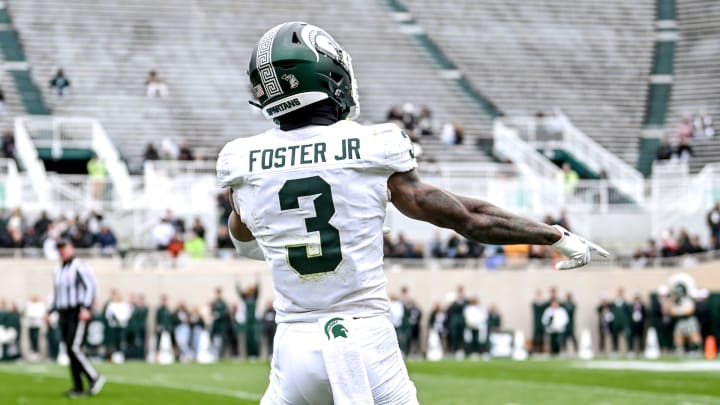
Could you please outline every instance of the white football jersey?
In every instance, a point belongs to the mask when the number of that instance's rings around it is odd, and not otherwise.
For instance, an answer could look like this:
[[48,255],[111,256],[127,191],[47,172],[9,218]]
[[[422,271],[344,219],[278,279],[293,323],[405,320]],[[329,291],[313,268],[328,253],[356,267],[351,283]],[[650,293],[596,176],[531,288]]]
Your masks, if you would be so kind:
[[410,138],[395,124],[364,126],[351,121],[341,121],[331,126],[310,126],[290,131],[274,128],[254,137],[240,138],[228,143],[220,153],[217,164],[217,173],[220,184],[233,189],[233,201],[244,223],[254,235],[271,268],[278,322],[313,322],[322,317],[337,314],[362,317],[387,313],[389,307],[383,263],[383,226],[388,198],[387,180],[392,173],[409,171],[417,167]]

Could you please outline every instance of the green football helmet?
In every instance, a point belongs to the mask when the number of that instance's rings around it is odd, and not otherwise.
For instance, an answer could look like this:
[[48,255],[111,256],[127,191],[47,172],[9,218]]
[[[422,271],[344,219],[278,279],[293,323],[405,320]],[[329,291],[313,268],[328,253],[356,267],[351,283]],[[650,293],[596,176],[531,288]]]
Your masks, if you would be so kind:
[[276,26],[268,31],[262,36],[252,54],[249,65],[248,74],[257,102],[250,102],[261,109],[266,118],[276,120],[286,114],[315,103],[328,99],[338,106],[340,113],[340,119],[352,119],[358,117],[359,111],[357,84],[353,72],[350,55],[323,29],[303,22],[288,22]]

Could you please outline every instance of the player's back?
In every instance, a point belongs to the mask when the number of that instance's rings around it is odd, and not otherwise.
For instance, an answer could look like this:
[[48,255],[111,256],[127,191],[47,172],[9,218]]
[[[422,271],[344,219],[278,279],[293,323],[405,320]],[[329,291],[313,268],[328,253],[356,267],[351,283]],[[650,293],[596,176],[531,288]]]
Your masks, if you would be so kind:
[[415,166],[411,143],[405,134],[395,125],[363,126],[350,121],[342,121],[330,126],[311,126],[291,131],[273,129],[254,137],[237,139],[225,146],[218,160],[218,175],[223,186],[232,186],[234,202],[244,223],[254,235],[272,269],[278,322],[314,321],[321,317],[340,313],[352,316],[371,316],[387,312],[388,304],[383,267],[383,239],[382,230],[388,198],[387,179],[392,173],[412,170]]

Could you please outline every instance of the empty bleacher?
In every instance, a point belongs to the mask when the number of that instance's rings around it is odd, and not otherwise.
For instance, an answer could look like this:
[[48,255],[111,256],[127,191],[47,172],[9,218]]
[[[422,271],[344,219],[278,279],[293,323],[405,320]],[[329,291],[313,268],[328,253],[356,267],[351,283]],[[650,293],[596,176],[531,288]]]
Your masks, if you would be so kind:
[[576,126],[634,166],[637,150],[637,141],[642,123],[648,77],[651,65],[654,39],[654,0],[627,1],[623,0],[596,1],[556,0],[460,0],[449,2],[430,0],[404,0],[412,15],[480,90],[501,109],[509,113],[531,114],[540,110],[547,112],[556,107],[561,108]]
[[667,124],[671,134],[685,116],[692,116],[702,111],[713,118],[716,137],[709,139],[691,139],[696,156],[690,163],[691,172],[698,172],[705,164],[720,161],[720,132],[720,98],[720,2],[713,0],[679,0],[677,4],[677,28],[679,36],[676,48],[670,109]]
[[[391,105],[407,102],[430,106],[439,122],[455,119],[464,120],[469,145],[453,149],[451,158],[482,159],[482,155],[471,145],[473,136],[491,137],[490,120],[478,112],[474,104],[439,76],[432,62],[407,34],[401,33],[385,7],[378,2],[348,1],[341,7],[332,0],[275,2],[269,8],[265,2],[241,2],[230,0],[173,0],[129,0],[121,2],[97,2],[93,0],[10,0],[9,5],[37,81],[46,84],[57,68],[62,67],[72,81],[72,95],[62,100],[46,95],[55,114],[91,116],[101,120],[121,151],[136,164],[146,143],[169,137],[177,142],[184,140],[211,157],[223,143],[235,137],[255,134],[271,125],[248,106],[249,86],[245,72],[250,53],[257,39],[269,28],[284,21],[303,20],[326,28],[351,52],[360,87],[362,111],[360,121],[382,121]],[[168,84],[170,95],[167,99],[150,99],[145,96],[144,80],[151,69],[156,69]],[[426,153],[444,153],[436,142],[428,142]]]

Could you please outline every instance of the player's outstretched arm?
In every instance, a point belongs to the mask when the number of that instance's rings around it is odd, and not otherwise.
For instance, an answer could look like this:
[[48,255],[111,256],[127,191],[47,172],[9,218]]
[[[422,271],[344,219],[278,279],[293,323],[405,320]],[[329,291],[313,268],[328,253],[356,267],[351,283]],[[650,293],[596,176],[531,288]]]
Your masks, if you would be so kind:
[[482,243],[497,244],[524,244],[551,245],[570,259],[557,264],[557,269],[568,269],[583,266],[589,262],[591,251],[596,251],[605,257],[608,253],[598,246],[581,238],[558,226],[551,226],[510,213],[485,201],[459,196],[422,182],[415,170],[403,173],[395,173],[388,179],[388,187],[391,193],[391,201],[402,213],[412,218],[431,223],[437,226],[452,229],[469,239]]

